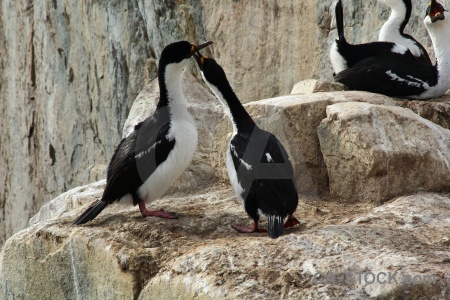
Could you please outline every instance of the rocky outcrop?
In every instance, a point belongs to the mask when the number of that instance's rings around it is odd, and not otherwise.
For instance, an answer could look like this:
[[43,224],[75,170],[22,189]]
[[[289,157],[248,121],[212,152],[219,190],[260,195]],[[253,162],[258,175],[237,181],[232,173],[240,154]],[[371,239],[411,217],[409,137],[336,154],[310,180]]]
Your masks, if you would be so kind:
[[403,194],[422,190],[429,191],[450,190],[450,130],[441,127],[430,121],[424,119],[408,109],[396,107],[353,102],[336,104],[327,107],[327,118],[322,121],[318,129],[320,144],[330,179],[330,195],[344,201],[364,201],[381,202]]
[[450,194],[420,193],[395,199],[389,203],[375,208],[324,201],[301,201],[296,216],[303,222],[300,227],[289,230],[279,239],[271,240],[264,234],[242,235],[231,229],[230,225],[249,222],[229,186],[219,186],[190,195],[186,194],[165,197],[154,202],[154,206],[177,212],[181,219],[172,220],[153,218],[142,218],[136,206],[127,208],[114,204],[105,209],[92,223],[84,226],[74,226],[70,223],[92,201],[92,197],[101,197],[104,181],[68,192],[52,201],[32,220],[32,226],[9,239],[0,255],[0,295],[5,298],[38,299],[52,298],[65,299],[250,299],[258,298],[273,299],[333,298],[389,299],[407,296],[411,298],[446,299],[450,294],[448,282],[450,256],[448,252],[450,203]]
[[[163,47],[170,42],[181,39],[194,41],[213,40],[216,44],[205,52],[213,55],[224,67],[233,86],[242,100],[246,102],[289,93],[294,83],[302,79],[311,78],[326,80],[331,78],[331,69],[328,59],[328,48],[336,36],[333,17],[334,4],[332,0],[285,2],[273,1],[207,1],[203,0],[165,1],[128,0],[124,1],[74,1],[59,0],[49,1],[3,0],[0,7],[0,111],[3,117],[0,129],[0,164],[4,171],[0,173],[0,244],[14,232],[26,227],[27,221],[43,204],[68,189],[102,178],[108,162],[121,136],[121,130],[135,97],[156,75],[158,58]],[[378,29],[389,14],[389,9],[375,0],[367,1],[344,1],[345,11],[346,37],[351,42],[363,42],[377,39]],[[420,21],[427,2],[414,3],[413,15],[406,31],[413,34],[430,49],[431,44],[426,37],[426,32]]]
[[[450,197],[448,130],[433,122],[441,122],[449,104],[447,98],[427,102],[426,108],[419,102],[406,102],[375,94],[360,92],[329,92],[285,96],[248,103],[246,108],[261,127],[277,135],[288,151],[293,162],[300,194],[300,204],[295,214],[301,221],[301,226],[286,231],[286,235],[271,241],[265,234],[243,235],[233,231],[230,225],[250,222],[230,187],[224,165],[224,158],[230,130],[229,122],[217,100],[191,76],[183,77],[186,97],[199,129],[199,148],[190,167],[164,197],[152,203],[151,207],[174,211],[181,217],[176,220],[143,218],[136,207],[125,207],[115,203],[106,208],[94,221],[82,226],[72,226],[73,220],[93,202],[102,196],[105,180],[70,190],[46,204],[30,221],[30,227],[9,238],[0,254],[0,295],[6,299],[18,298],[29,299],[55,298],[80,299],[245,299],[260,298],[275,299],[328,298],[389,299],[408,295],[412,298],[446,298],[449,294],[448,222]],[[158,98],[158,85],[151,81],[137,97],[123,131],[124,136],[153,109]],[[387,167],[383,174],[373,173],[376,164]],[[409,106],[431,120],[426,120],[411,110],[400,106]],[[408,194],[385,203],[386,197]],[[405,167],[405,158],[418,153],[418,157],[411,158]],[[378,141],[380,131],[385,133],[382,140]]]

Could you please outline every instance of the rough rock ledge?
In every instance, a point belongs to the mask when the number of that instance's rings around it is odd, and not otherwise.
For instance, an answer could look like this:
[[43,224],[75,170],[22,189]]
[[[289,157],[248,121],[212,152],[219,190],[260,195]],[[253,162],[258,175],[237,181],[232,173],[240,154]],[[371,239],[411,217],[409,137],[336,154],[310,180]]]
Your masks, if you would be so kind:
[[[296,215],[302,224],[273,241],[264,234],[242,235],[231,229],[229,225],[249,222],[227,181],[223,161],[229,127],[222,110],[198,82],[187,76],[187,96],[201,132],[198,151],[192,165],[166,195],[151,206],[177,212],[179,219],[142,218],[137,208],[112,204],[92,222],[82,226],[72,226],[72,221],[94,200],[100,198],[105,184],[104,180],[70,190],[43,206],[38,214],[30,220],[30,227],[11,237],[5,244],[0,256],[0,298],[9,299],[319,299],[450,299],[450,132],[448,124],[450,102],[448,97],[426,102],[396,100],[384,96],[359,92],[326,92],[313,94],[285,96],[248,103],[246,107],[261,127],[273,131],[286,146],[297,172],[297,183],[301,197]],[[152,82],[138,97],[127,125],[128,129],[138,121],[144,108],[152,109],[158,92]]]

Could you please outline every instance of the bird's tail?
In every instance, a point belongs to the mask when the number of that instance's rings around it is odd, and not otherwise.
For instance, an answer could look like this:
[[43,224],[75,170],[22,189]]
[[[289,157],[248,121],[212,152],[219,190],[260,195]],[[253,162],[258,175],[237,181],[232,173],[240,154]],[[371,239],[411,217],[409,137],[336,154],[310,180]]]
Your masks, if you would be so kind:
[[105,201],[97,201],[73,222],[73,224],[78,225],[86,223],[94,219],[109,203]]
[[283,235],[284,229],[284,224],[283,217],[279,215],[268,215],[268,226],[267,230],[270,237],[274,239],[279,237],[279,236]]
[[345,41],[344,30],[344,18],[343,11],[342,0],[338,0],[338,1],[335,8],[336,26],[337,28],[339,40],[344,41]]

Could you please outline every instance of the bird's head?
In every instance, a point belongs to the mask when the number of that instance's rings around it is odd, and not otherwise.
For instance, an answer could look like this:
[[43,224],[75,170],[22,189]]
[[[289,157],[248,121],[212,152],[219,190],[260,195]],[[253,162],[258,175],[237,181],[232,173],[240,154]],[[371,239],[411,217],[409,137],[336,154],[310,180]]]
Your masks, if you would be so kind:
[[226,75],[222,67],[212,58],[207,57],[202,55],[197,51],[194,55],[196,61],[201,71],[202,75],[204,79],[208,84],[213,85],[219,88],[224,82],[228,82]]
[[209,41],[205,43],[198,45],[193,44],[186,41],[179,41],[168,45],[164,48],[161,54],[160,62],[159,64],[160,68],[164,68],[166,66],[171,64],[175,64],[179,65],[183,67],[187,66],[189,60],[197,50],[198,51],[212,44],[214,42]]
[[425,18],[424,20],[425,24],[429,24],[434,23],[440,20],[445,20],[446,16],[448,13],[445,9],[440,3],[435,0],[431,0],[430,4],[427,8]]

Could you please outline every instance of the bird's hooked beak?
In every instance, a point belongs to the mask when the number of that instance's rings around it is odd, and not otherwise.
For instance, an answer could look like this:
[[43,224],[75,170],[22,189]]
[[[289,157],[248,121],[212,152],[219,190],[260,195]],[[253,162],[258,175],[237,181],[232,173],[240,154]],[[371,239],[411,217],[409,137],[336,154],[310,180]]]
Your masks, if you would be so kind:
[[206,57],[202,56],[200,52],[198,51],[197,50],[194,54],[194,57],[201,71],[203,71],[203,64]]
[[212,41],[208,41],[208,42],[198,45],[194,45],[194,44],[192,45],[191,50],[188,56],[189,57],[190,57],[200,50],[204,48],[209,46],[210,45],[214,43]]
[[433,23],[439,20],[444,20],[445,18],[444,12],[446,11],[442,5],[438,2],[435,0],[431,0],[430,4],[427,11],[432,23]]

